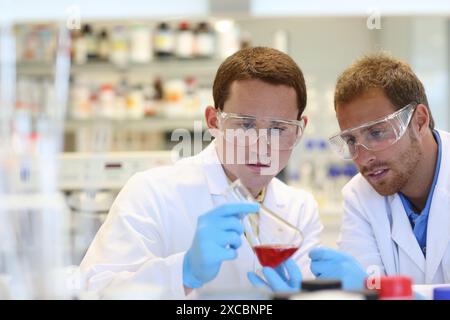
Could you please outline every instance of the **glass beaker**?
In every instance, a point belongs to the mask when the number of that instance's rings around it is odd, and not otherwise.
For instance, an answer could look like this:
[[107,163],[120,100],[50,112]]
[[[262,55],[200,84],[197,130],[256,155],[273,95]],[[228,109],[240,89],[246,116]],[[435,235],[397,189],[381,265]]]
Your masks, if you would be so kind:
[[[260,208],[258,212],[248,214],[242,218],[245,231],[245,236],[262,266],[276,267],[294,254],[299,248],[303,241],[303,235],[301,231],[262,204],[260,204]],[[257,202],[248,189],[244,186],[242,182],[238,179],[231,184],[224,195],[229,202]]]

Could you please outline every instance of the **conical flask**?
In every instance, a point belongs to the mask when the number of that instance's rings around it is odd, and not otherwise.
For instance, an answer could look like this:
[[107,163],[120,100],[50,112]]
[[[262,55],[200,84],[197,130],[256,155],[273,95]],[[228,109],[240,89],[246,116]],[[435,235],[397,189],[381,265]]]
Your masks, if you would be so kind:
[[[260,208],[258,212],[247,214],[242,220],[244,226],[246,238],[258,258],[261,266],[276,267],[294,254],[299,248],[303,241],[303,235],[301,231],[290,223],[285,220],[279,215],[267,208],[264,204],[260,204]],[[257,202],[248,189],[247,189],[239,179],[232,183],[226,191],[224,195],[228,202]]]

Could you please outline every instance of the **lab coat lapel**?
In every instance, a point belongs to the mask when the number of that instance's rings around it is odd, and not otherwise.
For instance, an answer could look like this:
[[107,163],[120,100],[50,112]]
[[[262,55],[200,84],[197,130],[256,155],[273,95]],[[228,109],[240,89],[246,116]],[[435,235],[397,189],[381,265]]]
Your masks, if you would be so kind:
[[426,273],[426,281],[431,282],[435,275],[446,251],[449,246],[450,238],[450,152],[450,142],[448,133],[439,131],[442,144],[442,152],[441,165],[437,182],[435,188],[428,218],[427,235],[427,250]]
[[392,238],[394,242],[398,245],[399,250],[403,250],[415,264],[425,273],[425,258],[418,244],[411,227],[410,223],[399,196],[397,194],[392,197],[391,206],[393,222],[392,229]]
[[227,183],[225,175],[216,153],[214,143],[212,143],[197,155],[192,157],[180,160],[179,164],[184,166],[185,173],[184,180],[179,183],[177,187],[180,194],[192,196],[182,198],[186,207],[191,209],[188,211],[195,213],[193,217],[196,220],[201,215],[212,209],[214,206],[212,195],[220,194],[225,190]]
[[[214,140],[200,155],[205,175],[209,195],[208,200],[211,204],[211,208],[219,203],[224,203],[227,199],[223,196],[229,186],[229,182],[228,181],[221,163],[217,154],[216,146]],[[256,258],[253,252],[253,250],[248,241],[243,240],[238,252],[239,264],[241,267],[246,266],[249,271],[253,270],[256,264]],[[241,283],[247,283],[247,278],[246,273],[242,273],[236,264],[225,263],[223,267],[227,268],[228,272],[233,273],[240,278]]]
[[214,141],[202,152],[201,156],[207,183],[209,191],[211,195],[221,195],[225,192],[229,185],[223,168],[221,163],[217,154],[216,147]]

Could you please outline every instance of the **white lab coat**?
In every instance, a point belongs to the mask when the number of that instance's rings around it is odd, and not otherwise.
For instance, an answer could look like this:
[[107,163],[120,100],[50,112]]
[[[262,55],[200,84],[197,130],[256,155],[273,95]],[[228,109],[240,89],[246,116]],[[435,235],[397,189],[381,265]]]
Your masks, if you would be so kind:
[[442,143],[442,155],[439,174],[434,192],[428,219],[427,238],[427,254],[425,259],[415,237],[408,218],[398,194],[385,197],[378,194],[370,185],[361,174],[356,175],[343,189],[344,201],[344,215],[338,244],[340,249],[352,255],[366,268],[370,266],[378,266],[381,274],[392,275],[400,274],[412,277],[414,284],[427,284],[450,283],[450,133],[439,131]]
[[[191,245],[199,216],[225,201],[221,195],[229,185],[217,155],[214,142],[198,155],[178,161],[175,165],[152,169],[136,174],[128,181],[115,200],[105,222],[100,229],[82,262],[80,268],[88,283],[88,288],[99,292],[117,285],[127,285],[143,283],[163,286],[169,293],[170,298],[183,299],[185,296],[182,281],[182,266],[184,255]],[[309,269],[310,263],[307,252],[319,245],[319,238],[323,227],[320,222],[316,202],[311,194],[288,186],[275,178],[268,185],[264,204],[300,229],[304,235],[304,243],[294,256],[302,270],[304,277],[313,277]],[[217,278],[205,285],[203,289],[250,288],[246,273],[255,269],[256,258],[247,242],[243,240],[236,260],[223,262]]]

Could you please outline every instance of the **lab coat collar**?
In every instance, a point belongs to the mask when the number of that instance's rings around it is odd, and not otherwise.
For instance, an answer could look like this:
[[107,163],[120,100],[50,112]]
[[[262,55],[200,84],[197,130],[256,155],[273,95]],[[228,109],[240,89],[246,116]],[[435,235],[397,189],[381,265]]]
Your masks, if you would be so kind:
[[436,189],[445,190],[450,195],[450,133],[440,130],[436,130],[439,134],[441,141],[441,148],[442,152],[441,159],[439,175],[437,181],[436,185]]
[[[206,179],[210,193],[213,195],[219,195],[224,194],[229,185],[227,178],[217,153],[216,144],[213,140],[201,153],[197,156],[205,168]],[[278,182],[274,177],[267,186],[266,194],[264,204],[274,203],[278,206],[283,206],[284,202],[284,196],[279,189],[274,186]]]
[[442,260],[450,241],[450,177],[450,154],[448,150],[450,150],[450,134],[440,131],[442,155],[439,174],[431,204],[428,220],[427,242],[426,281],[431,282]]
[[219,195],[224,193],[228,186],[228,182],[223,168],[218,156],[215,142],[213,141],[197,156],[201,159],[202,163],[205,168],[205,173],[208,186],[209,190],[212,195]]
[[417,265],[425,274],[425,282],[431,282],[442,260],[450,241],[450,158],[450,134],[439,130],[442,146],[442,155],[439,174],[432,199],[428,220],[427,235],[427,256],[426,260],[420,249],[411,227],[403,205],[398,194],[389,197],[391,203],[392,221],[392,238],[397,244]]

